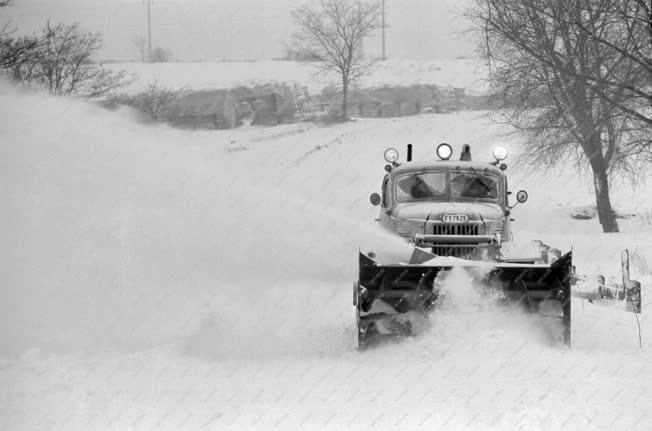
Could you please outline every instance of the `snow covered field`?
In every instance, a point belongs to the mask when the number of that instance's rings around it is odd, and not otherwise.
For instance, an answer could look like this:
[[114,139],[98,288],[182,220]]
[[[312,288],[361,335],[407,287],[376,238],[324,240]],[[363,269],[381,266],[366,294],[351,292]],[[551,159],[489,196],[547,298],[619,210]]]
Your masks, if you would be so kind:
[[[308,87],[311,94],[317,94],[328,84],[340,82],[336,76],[317,75],[314,64],[285,61],[260,61],[254,62],[174,63],[150,64],[138,63],[112,64],[107,66],[116,69],[124,69],[135,77],[135,81],[127,88],[127,92],[136,92],[143,89],[147,84],[155,81],[169,88],[201,89],[230,88],[242,85],[273,82],[294,83]],[[392,60],[376,63],[371,73],[360,80],[359,85],[365,87],[392,85],[432,84],[466,88],[469,94],[482,94],[486,93],[482,64],[477,59],[459,59],[455,60],[421,61],[413,60]]]
[[370,119],[329,127],[307,124],[222,131],[187,131],[137,124],[126,111],[108,112],[81,102],[17,93],[0,86],[0,174],[1,178],[0,245],[0,430],[255,430],[612,429],[652,429],[652,320],[650,314],[652,252],[649,187],[615,183],[613,200],[619,210],[640,215],[620,222],[623,234],[602,234],[597,222],[570,219],[571,210],[593,203],[590,180],[567,167],[551,174],[536,173],[509,160],[512,189],[527,188],[531,200],[514,210],[517,238],[539,238],[564,250],[573,247],[578,273],[591,277],[598,272],[618,276],[620,248],[629,247],[649,266],[634,267],[632,276],[644,282],[641,350],[634,314],[623,312],[623,306],[574,301],[572,351],[551,343],[537,317],[481,303],[460,274],[449,282],[455,301],[435,315],[431,331],[422,337],[358,354],[354,349],[354,309],[350,301],[359,244],[375,247],[395,239],[379,231],[373,221],[378,211],[368,203],[368,195],[378,189],[383,171],[382,150],[414,143],[416,159],[433,156],[433,141],[472,145],[475,159],[488,157],[493,144],[508,141],[478,113],[465,112],[384,120]]

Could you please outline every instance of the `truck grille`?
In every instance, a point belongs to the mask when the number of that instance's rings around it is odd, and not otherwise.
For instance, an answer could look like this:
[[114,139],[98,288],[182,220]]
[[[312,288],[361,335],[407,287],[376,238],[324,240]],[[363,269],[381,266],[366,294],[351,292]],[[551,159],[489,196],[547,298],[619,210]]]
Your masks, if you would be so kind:
[[475,224],[433,224],[433,234],[438,235],[479,235],[479,225]]
[[[435,235],[479,235],[480,233],[479,224],[433,224],[433,229],[432,233]],[[432,251],[439,256],[450,256],[469,259],[474,257],[479,252],[479,248],[452,244],[443,245],[432,247]]]

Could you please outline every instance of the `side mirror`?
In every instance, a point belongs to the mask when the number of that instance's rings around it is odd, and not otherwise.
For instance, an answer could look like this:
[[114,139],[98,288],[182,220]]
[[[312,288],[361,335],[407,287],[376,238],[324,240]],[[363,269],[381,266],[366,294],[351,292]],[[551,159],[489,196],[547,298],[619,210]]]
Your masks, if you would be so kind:
[[379,194],[377,193],[372,193],[370,196],[370,201],[372,205],[376,206],[380,205],[381,201],[381,198]]
[[525,203],[528,199],[528,194],[525,190],[522,190],[518,191],[516,196],[518,203]]

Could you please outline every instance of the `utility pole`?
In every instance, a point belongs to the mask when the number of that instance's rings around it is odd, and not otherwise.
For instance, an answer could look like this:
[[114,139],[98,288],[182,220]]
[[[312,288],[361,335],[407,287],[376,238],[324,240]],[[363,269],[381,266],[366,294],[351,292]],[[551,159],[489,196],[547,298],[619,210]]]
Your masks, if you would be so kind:
[[386,59],[386,33],[385,12],[385,0],[382,0],[382,60],[385,61]]
[[151,23],[151,0],[147,0],[147,14],[148,36],[148,62],[152,62],[152,44]]

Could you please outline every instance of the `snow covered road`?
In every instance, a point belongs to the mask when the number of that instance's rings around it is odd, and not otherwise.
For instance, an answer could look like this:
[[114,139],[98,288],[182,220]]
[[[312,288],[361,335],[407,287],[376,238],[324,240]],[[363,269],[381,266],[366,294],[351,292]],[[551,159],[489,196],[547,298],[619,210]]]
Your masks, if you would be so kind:
[[[376,209],[368,203],[368,194],[378,190],[383,167],[382,150],[414,143],[416,159],[433,156],[433,141],[472,145],[476,159],[507,138],[475,112],[381,120],[373,119],[326,127],[304,124],[266,128],[192,132],[137,124],[128,112],[111,113],[81,102],[19,93],[0,86],[1,247],[0,429],[158,430],[461,429],[650,429],[652,422],[652,321],[649,317],[652,278],[637,266],[633,275],[644,282],[642,323],[643,349],[639,349],[636,319],[621,306],[574,302],[572,351],[551,343],[539,319],[496,306],[482,306],[470,291],[435,316],[432,329],[422,337],[360,354],[353,350],[354,309],[351,304],[351,282],[355,279],[357,246],[376,247],[394,239],[375,227]],[[578,271],[590,277],[599,272],[617,277],[620,249],[628,246],[645,262],[652,262],[651,224],[640,216],[620,221],[623,234],[604,235],[596,222],[570,219],[570,209],[592,203],[591,182],[573,172],[536,174],[509,161],[511,187],[528,189],[531,201],[515,209],[516,237],[538,238],[564,249],[573,246]],[[616,185],[614,200],[620,210],[645,215],[651,212],[646,186]]]

